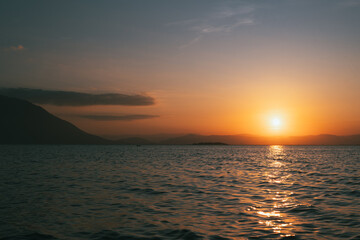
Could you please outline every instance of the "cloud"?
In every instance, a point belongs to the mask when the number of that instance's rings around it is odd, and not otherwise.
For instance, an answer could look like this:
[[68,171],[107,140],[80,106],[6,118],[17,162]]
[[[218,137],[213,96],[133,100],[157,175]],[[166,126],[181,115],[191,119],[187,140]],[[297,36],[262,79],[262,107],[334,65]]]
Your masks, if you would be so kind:
[[200,34],[199,36],[197,36],[188,42],[178,47],[181,48],[186,48],[200,41],[202,37]]
[[239,19],[229,24],[219,25],[214,25],[196,26],[195,29],[196,29],[203,33],[223,32],[230,32],[236,28],[241,26],[248,25],[252,25],[254,24],[254,20],[250,18],[246,18],[242,19]]
[[255,25],[256,23],[253,12],[257,9],[252,5],[245,6],[243,4],[239,6],[225,6],[216,9],[211,13],[201,17],[189,19],[185,19],[173,22],[167,23],[165,26],[175,28],[182,28],[197,35],[191,39],[187,42],[180,45],[180,48],[185,48],[198,42],[206,36],[213,34],[220,33],[229,33],[237,30],[242,27]]
[[15,46],[10,46],[10,47],[3,49],[6,51],[21,51],[25,49],[23,45],[19,45]]
[[102,105],[114,105],[137,106],[146,106],[155,104],[155,98],[145,95],[137,94],[133,95],[125,94],[114,93],[96,94],[84,93],[68,91],[58,91],[37,89],[21,88],[0,88],[0,95],[4,95],[9,97],[13,97],[27,100],[33,103],[40,104],[46,104],[58,106],[79,106]]
[[242,15],[248,14],[253,12],[256,9],[252,6],[240,6],[238,7],[226,7],[214,14],[214,17],[219,18],[225,18]]
[[130,121],[137,120],[150,119],[160,117],[157,115],[151,115],[139,114],[136,114],[132,115],[78,115],[78,117],[94,120],[101,121]]

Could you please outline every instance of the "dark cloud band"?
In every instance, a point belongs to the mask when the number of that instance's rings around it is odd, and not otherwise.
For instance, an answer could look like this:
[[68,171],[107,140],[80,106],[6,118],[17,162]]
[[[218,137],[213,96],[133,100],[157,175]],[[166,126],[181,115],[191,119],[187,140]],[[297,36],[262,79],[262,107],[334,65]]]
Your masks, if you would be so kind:
[[133,115],[122,115],[118,116],[114,115],[79,115],[78,117],[94,120],[103,121],[129,121],[138,120],[156,118],[160,116],[156,115],[146,115],[137,114]]
[[47,104],[59,106],[79,106],[102,105],[116,105],[137,106],[141,106],[154,105],[156,101],[152,97],[144,95],[137,94],[133,95],[113,93],[99,94],[93,94],[76,92],[66,91],[57,91],[36,89],[22,88],[0,88],[0,95],[4,95],[10,97],[14,97],[27,100],[33,103],[40,104]]

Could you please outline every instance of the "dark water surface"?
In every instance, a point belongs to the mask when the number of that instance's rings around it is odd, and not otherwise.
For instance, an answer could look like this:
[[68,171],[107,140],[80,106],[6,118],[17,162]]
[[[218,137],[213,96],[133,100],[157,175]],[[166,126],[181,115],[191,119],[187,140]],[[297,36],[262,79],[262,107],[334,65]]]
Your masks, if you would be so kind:
[[214,240],[233,239],[360,239],[360,147],[308,146],[107,146],[10,146],[2,145],[0,151],[0,239],[178,239],[209,239]]

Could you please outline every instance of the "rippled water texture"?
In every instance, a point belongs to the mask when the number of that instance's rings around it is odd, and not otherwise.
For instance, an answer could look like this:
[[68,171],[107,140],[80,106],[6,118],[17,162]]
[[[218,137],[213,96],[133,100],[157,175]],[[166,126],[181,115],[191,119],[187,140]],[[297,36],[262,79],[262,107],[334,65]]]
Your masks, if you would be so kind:
[[360,239],[360,147],[300,146],[99,146],[0,146],[0,239],[167,239],[317,239]]

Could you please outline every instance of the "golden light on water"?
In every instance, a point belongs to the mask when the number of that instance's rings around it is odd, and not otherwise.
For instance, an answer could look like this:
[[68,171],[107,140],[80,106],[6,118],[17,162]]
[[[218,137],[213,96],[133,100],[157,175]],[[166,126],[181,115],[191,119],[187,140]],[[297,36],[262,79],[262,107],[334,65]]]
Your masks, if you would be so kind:
[[268,217],[281,217],[281,214],[279,212],[275,211],[270,212],[258,211],[257,214]]
[[262,226],[284,237],[295,236],[295,231],[299,222],[299,220],[287,212],[287,210],[298,206],[299,204],[297,199],[293,196],[294,192],[287,190],[288,186],[292,185],[291,176],[292,176],[288,169],[290,163],[287,159],[287,154],[284,146],[278,145],[268,146],[268,151],[266,155],[266,158],[263,163],[266,170],[262,174],[264,180],[268,183],[266,188],[263,191],[264,200],[256,202],[252,207],[248,208],[248,212],[253,212],[259,218],[258,223]]

